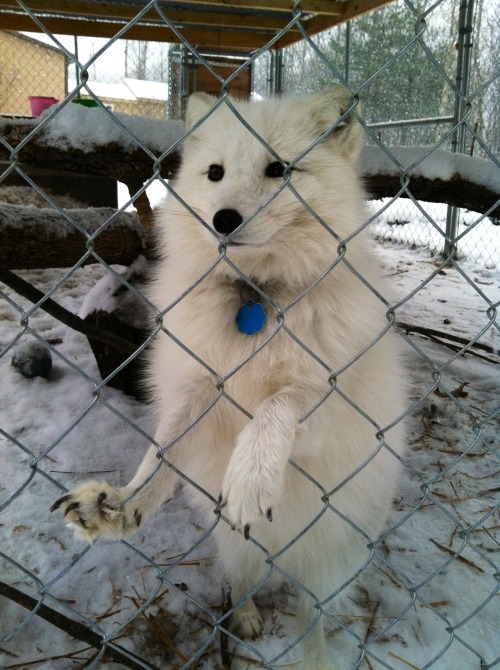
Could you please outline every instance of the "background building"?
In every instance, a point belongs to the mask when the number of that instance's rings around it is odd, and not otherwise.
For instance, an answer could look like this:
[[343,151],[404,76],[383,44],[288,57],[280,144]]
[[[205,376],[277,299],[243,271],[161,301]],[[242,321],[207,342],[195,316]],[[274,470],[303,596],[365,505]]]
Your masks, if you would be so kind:
[[67,63],[65,54],[57,48],[21,34],[12,32],[0,31],[0,114],[30,116],[31,112],[28,96],[40,96],[53,97],[60,101],[65,98],[67,87],[66,67]]

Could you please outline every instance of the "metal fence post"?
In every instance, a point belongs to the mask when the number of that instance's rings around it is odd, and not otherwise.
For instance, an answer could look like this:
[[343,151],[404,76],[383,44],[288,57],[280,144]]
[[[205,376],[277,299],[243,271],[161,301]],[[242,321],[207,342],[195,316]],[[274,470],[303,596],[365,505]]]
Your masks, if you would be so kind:
[[270,55],[268,83],[268,94],[278,94],[283,92],[283,70],[284,64],[282,51],[272,50]]
[[271,93],[274,89],[274,78],[275,74],[274,70],[275,52],[271,50],[268,64],[267,81],[267,88],[266,92],[267,94]]
[[275,53],[274,65],[275,69],[274,82],[274,93],[278,94],[283,91],[283,53],[281,49]]
[[349,84],[350,76],[350,67],[351,45],[351,38],[352,26],[351,21],[346,22],[345,45],[345,71],[344,75],[346,83]]
[[[462,0],[459,13],[459,28],[454,115],[454,123],[456,127],[452,136],[452,152],[457,153],[465,153],[466,126],[464,118],[466,113],[467,101],[470,79],[470,65],[472,42],[474,0]],[[459,208],[449,205],[447,210],[446,231],[446,237],[443,254],[447,258],[457,258],[457,246],[455,242],[458,233],[459,217]]]

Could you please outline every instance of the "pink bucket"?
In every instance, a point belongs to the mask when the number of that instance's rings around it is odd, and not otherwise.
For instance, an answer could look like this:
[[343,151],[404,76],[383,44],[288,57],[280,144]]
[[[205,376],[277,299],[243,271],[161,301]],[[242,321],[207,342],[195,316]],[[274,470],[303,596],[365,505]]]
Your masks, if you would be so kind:
[[31,112],[33,116],[37,117],[41,115],[43,111],[59,101],[59,100],[52,97],[34,96],[29,96],[28,100],[29,100],[31,108]]

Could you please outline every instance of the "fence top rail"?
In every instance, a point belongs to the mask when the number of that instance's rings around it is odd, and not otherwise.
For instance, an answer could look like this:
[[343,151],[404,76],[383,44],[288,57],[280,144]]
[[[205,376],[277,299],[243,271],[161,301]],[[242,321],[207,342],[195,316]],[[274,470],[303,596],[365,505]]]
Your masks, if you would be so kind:
[[442,117],[434,117],[410,119],[405,119],[393,121],[388,121],[371,123],[367,123],[367,126],[374,129],[393,128],[407,126],[427,125],[453,123],[455,117],[451,116],[446,116]]

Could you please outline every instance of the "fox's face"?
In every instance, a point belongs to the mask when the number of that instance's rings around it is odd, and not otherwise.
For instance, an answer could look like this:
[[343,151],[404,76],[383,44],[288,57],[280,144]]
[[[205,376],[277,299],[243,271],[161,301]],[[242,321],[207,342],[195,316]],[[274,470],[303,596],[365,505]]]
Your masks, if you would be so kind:
[[[343,115],[351,109],[351,99],[346,89],[336,88],[314,96],[273,99],[261,102],[222,101],[217,107],[217,100],[204,94],[195,94],[189,99],[186,122],[192,133],[185,142],[182,165],[178,180],[179,194],[205,224],[204,233],[212,239],[215,246],[223,244],[237,254],[281,242],[285,233],[289,239],[292,229],[303,229],[309,225],[320,226],[317,216],[329,226],[328,215],[332,204],[345,198],[342,185],[346,183],[346,173],[354,175],[354,168],[361,146],[361,127],[352,114]],[[324,134],[324,139],[315,145]]]

